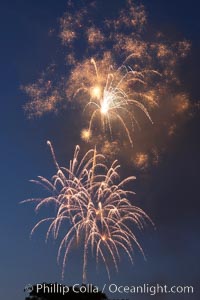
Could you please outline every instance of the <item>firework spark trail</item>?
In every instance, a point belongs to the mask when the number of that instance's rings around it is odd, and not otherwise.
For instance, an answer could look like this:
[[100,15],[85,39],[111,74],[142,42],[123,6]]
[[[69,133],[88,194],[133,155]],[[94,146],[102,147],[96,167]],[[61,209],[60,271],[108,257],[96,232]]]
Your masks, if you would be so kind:
[[109,169],[106,165],[104,156],[96,152],[96,149],[88,151],[79,163],[78,159],[80,148],[76,146],[73,159],[70,162],[70,168],[60,167],[58,164],[51,143],[47,142],[50,147],[57,170],[56,174],[49,180],[39,175],[38,180],[32,182],[40,184],[50,192],[50,196],[40,199],[29,199],[21,202],[36,202],[36,211],[50,203],[54,203],[56,208],[56,212],[55,216],[42,219],[35,225],[31,232],[31,236],[37,228],[45,222],[50,222],[46,235],[46,241],[51,233],[56,240],[63,227],[66,229],[66,233],[60,244],[58,252],[58,262],[63,256],[62,271],[63,276],[69,253],[75,243],[78,245],[83,238],[83,282],[87,281],[87,262],[89,253],[93,253],[96,259],[97,265],[101,260],[105,265],[109,278],[110,274],[108,261],[108,257],[111,258],[117,272],[120,259],[120,253],[122,249],[133,263],[133,259],[134,243],[144,255],[142,248],[138,242],[136,237],[132,230],[132,225],[135,225],[139,230],[143,229],[147,222],[153,223],[143,210],[131,204],[128,198],[135,193],[123,188],[126,184],[135,179],[133,176],[120,181],[119,172],[120,166],[117,161],[113,162]]

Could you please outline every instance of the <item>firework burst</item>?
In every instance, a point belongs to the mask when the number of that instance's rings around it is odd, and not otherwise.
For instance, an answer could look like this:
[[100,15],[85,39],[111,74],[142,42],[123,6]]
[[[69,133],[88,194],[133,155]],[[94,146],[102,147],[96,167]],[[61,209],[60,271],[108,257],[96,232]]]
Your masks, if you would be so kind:
[[[30,99],[24,107],[28,117],[39,117],[46,113],[57,112],[76,107],[74,119],[81,117],[83,121],[79,129],[82,140],[93,146],[94,143],[99,151],[104,143],[120,142],[120,146],[126,154],[126,158],[131,156],[133,162],[137,160],[137,153],[144,152],[150,157],[152,148],[160,155],[166,147],[165,145],[188,116],[192,107],[188,94],[181,88],[181,83],[177,71],[177,67],[190,50],[190,42],[184,39],[180,41],[175,41],[161,32],[149,30],[148,21],[145,7],[130,0],[125,0],[119,7],[115,7],[110,15],[110,6],[102,5],[101,1],[80,2],[78,6],[70,0],[67,4],[67,10],[60,19],[59,36],[63,45],[65,59],[62,65],[55,63],[51,64],[34,83],[22,87]],[[155,126],[148,126],[146,118],[155,124]],[[138,130],[133,130],[141,126],[142,131]],[[153,164],[150,158],[148,166]]]
[[132,263],[133,257],[134,245],[136,245],[144,256],[143,250],[131,228],[134,224],[141,231],[147,222],[152,222],[142,209],[131,204],[128,198],[135,193],[123,188],[129,182],[136,178],[133,176],[120,181],[119,172],[120,166],[117,161],[113,162],[109,169],[105,163],[105,158],[102,154],[98,154],[95,149],[89,150],[82,159],[78,162],[80,147],[76,146],[73,159],[70,162],[69,168],[60,167],[57,162],[55,156],[51,143],[48,141],[57,170],[56,174],[49,180],[40,176],[32,182],[41,185],[50,192],[50,196],[40,199],[29,199],[22,202],[37,202],[35,210],[37,211],[42,207],[50,203],[54,203],[56,210],[55,216],[42,219],[32,228],[31,235],[43,222],[50,222],[46,236],[46,241],[51,233],[56,240],[61,232],[66,231],[65,235],[61,241],[58,252],[58,261],[62,260],[62,276],[64,276],[64,272],[67,261],[68,255],[74,244],[79,244],[83,239],[83,282],[87,281],[87,266],[88,256],[91,252],[96,260],[97,264],[103,262],[106,268],[108,276],[110,277],[108,258],[112,261],[117,272],[119,267],[121,249],[125,252]]
[[[114,130],[115,130],[113,125],[111,124],[116,122],[122,126],[125,131],[131,145],[133,146],[130,128],[134,129],[134,124],[138,124],[135,114],[135,107],[139,108],[148,118],[152,122],[151,118],[147,109],[143,103],[144,101],[145,94],[138,91],[138,85],[145,86],[145,75],[150,73],[159,74],[159,73],[153,70],[134,71],[131,67],[124,64],[115,71],[112,66],[109,67],[109,71],[102,74],[99,71],[95,60],[91,58],[91,65],[93,65],[94,69],[88,68],[91,72],[87,72],[87,78],[85,78],[86,83],[82,82],[74,94],[74,98],[78,97],[79,94],[87,94],[88,101],[83,110],[89,112],[90,118],[88,132],[91,132],[94,122],[100,117],[104,131],[109,130],[111,137]],[[126,63],[131,57],[126,59]],[[104,70],[106,69],[104,65]]]

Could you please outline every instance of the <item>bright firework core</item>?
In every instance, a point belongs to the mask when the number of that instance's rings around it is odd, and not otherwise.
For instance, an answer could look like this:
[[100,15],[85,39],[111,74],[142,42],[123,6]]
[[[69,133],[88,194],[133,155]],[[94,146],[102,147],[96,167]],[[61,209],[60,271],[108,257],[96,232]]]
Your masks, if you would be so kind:
[[104,242],[107,238],[107,236],[106,235],[102,235],[101,238]]
[[91,134],[91,130],[85,129],[84,128],[81,132],[81,136],[82,140],[83,140],[87,142],[88,142],[91,137],[92,133]]
[[101,104],[101,109],[100,110],[103,115],[107,114],[109,110],[109,103],[107,98],[104,98]]
[[91,88],[91,92],[89,93],[91,93],[91,97],[93,98],[100,99],[101,98],[102,90],[101,92],[101,87],[97,85]]

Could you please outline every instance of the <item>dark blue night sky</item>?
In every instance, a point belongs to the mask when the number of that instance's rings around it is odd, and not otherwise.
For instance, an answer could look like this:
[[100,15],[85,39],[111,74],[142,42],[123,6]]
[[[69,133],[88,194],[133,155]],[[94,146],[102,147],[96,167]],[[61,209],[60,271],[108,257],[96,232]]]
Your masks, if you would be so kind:
[[[78,135],[74,134],[69,125],[74,123],[74,116],[68,111],[64,111],[57,115],[50,114],[39,119],[27,120],[22,106],[27,102],[27,96],[20,90],[20,86],[34,81],[50,62],[63,57],[64,53],[59,46],[58,37],[49,35],[49,30],[58,26],[58,21],[66,9],[66,1],[62,0],[36,1],[27,0],[10,1],[0,0],[0,9],[1,39],[0,58],[1,73],[0,78],[1,108],[0,112],[1,150],[1,168],[0,253],[0,298],[7,300],[15,299],[20,300],[25,298],[23,290],[25,285],[29,283],[50,282],[61,282],[61,269],[56,263],[57,243],[51,240],[45,245],[44,238],[45,230],[39,229],[30,241],[29,234],[38,217],[34,214],[32,205],[20,205],[19,202],[33,195],[39,195],[40,190],[28,181],[40,174],[50,178],[54,170],[51,157],[46,142],[49,138],[54,143],[59,160],[63,162],[68,161],[75,145],[78,141]],[[135,267],[130,266],[126,258],[121,264],[119,274],[113,275],[111,282],[127,285],[146,283],[161,283],[194,285],[196,291],[195,295],[167,296],[155,299],[199,299],[200,287],[200,258],[200,241],[199,237],[200,215],[199,193],[200,147],[199,133],[200,125],[199,114],[195,113],[194,117],[189,119],[178,132],[170,147],[170,151],[166,153],[159,165],[148,170],[147,176],[138,175],[138,181],[135,185],[135,190],[139,196],[143,197],[143,207],[153,219],[156,225],[156,231],[146,230],[141,239],[147,258],[146,263],[137,252]],[[189,1],[145,0],[144,4],[148,13],[149,23],[156,28],[168,32],[178,38],[185,38],[191,41],[192,47],[190,53],[182,64],[180,77],[185,89],[189,94],[193,102],[200,99],[199,81],[200,75],[200,23],[199,19],[200,5],[198,0]],[[81,281],[78,253],[71,255],[69,266],[64,283],[71,284]],[[109,282],[104,271],[100,269],[99,273],[91,275],[90,279],[100,286],[105,282]],[[123,1],[119,0],[101,1],[108,6],[123,6]],[[149,299],[149,295],[140,299]],[[94,272],[93,265],[90,272]]]

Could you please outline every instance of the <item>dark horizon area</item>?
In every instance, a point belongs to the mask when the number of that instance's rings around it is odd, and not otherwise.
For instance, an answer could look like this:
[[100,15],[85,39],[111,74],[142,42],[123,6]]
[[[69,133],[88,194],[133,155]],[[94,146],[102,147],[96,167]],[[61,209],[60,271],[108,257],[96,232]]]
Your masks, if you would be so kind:
[[[19,204],[19,202],[31,197],[40,197],[43,192],[40,188],[30,183],[29,179],[35,179],[39,174],[49,178],[54,174],[55,169],[49,148],[45,142],[52,141],[60,165],[67,165],[72,156],[75,145],[79,143],[80,133],[76,131],[80,121],[69,108],[55,114],[51,113],[35,119],[28,119],[23,109],[29,98],[19,87],[35,81],[47,66],[57,60],[61,61],[65,54],[55,33],[58,28],[59,19],[66,10],[66,0],[34,1],[10,1],[0,0],[1,44],[0,52],[1,78],[0,82],[1,100],[0,125],[1,135],[1,191],[0,234],[1,238],[0,273],[0,298],[6,300],[23,300],[26,296],[24,289],[27,284],[35,284],[44,282],[71,285],[82,282],[82,252],[75,247],[70,255],[63,282],[61,278],[62,267],[56,262],[58,243],[51,238],[45,244],[45,226],[36,231],[32,238],[29,238],[30,232],[39,217],[34,211],[34,204]],[[199,1],[176,0],[172,1],[144,0],[140,2],[146,7],[150,29],[164,32],[176,40],[186,39],[191,42],[191,49],[187,57],[181,62],[179,72],[181,86],[195,106],[190,116],[177,131],[163,153],[158,164],[142,172],[129,165],[124,167],[123,172],[126,176],[137,175],[137,180],[133,183],[133,188],[137,195],[136,202],[151,218],[155,224],[155,230],[150,226],[138,235],[146,257],[144,261],[142,254],[136,249],[134,256],[134,266],[130,264],[127,257],[123,254],[118,273],[111,266],[111,280],[108,279],[104,266],[100,265],[97,271],[94,260],[90,261],[88,267],[88,282],[101,288],[112,283],[125,286],[148,284],[179,285],[193,285],[195,291],[193,295],[157,295],[154,299],[165,299],[198,300],[200,293],[199,279],[200,275],[200,242],[199,233],[200,223],[199,180],[200,158],[200,141],[199,136],[200,124],[199,111],[200,90],[199,86],[200,70],[200,24],[199,17],[200,5]],[[130,299],[145,300],[154,297],[149,295],[112,294],[104,290],[109,299]],[[108,6],[112,14],[112,7],[123,7],[123,1],[119,0],[102,1],[102,13]]]

